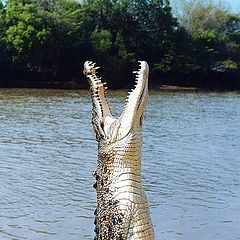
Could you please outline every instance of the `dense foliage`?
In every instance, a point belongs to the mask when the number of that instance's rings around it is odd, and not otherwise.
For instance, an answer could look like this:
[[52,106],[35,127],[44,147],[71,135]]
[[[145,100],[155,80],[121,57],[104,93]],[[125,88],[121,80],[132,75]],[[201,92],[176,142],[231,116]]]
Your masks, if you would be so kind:
[[183,11],[181,16],[178,17],[181,24],[188,32],[190,34],[194,44],[194,51],[197,57],[194,64],[197,68],[201,67],[214,69],[223,71],[228,70],[236,70],[239,66],[240,56],[239,52],[240,30],[240,15],[233,15],[229,14],[227,9],[222,2],[215,4],[210,1],[208,2],[204,1],[197,0],[193,1],[183,1],[183,6],[182,7]]
[[91,59],[103,65],[105,70],[103,74],[117,87],[127,84],[132,66],[139,59],[147,60],[150,64],[153,82],[158,83],[159,75],[169,73],[189,73],[200,70],[204,71],[227,72],[239,72],[240,66],[240,16],[236,14],[231,14],[222,7],[216,6],[211,3],[203,4],[199,0],[197,5],[190,2],[184,6],[182,16],[174,17],[168,0],[87,0],[81,3],[75,0],[9,0],[5,3],[0,2],[0,76],[4,77],[5,72],[21,70],[25,72],[38,73],[39,79],[55,81],[59,80],[66,81],[82,79],[81,70],[84,60]]

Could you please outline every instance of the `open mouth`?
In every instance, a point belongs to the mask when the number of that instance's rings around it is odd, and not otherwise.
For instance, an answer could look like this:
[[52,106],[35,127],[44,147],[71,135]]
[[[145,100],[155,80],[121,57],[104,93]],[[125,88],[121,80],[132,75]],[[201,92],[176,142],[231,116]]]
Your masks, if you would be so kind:
[[[122,113],[118,119],[119,124],[120,122],[118,137],[122,137],[126,135],[135,124],[136,128],[142,121],[144,109],[147,101],[148,89],[148,64],[143,61],[139,61],[139,70],[132,72],[135,73],[135,83],[134,88],[130,91],[128,96]],[[84,73],[87,77],[90,86],[92,98],[93,108],[93,122],[95,126],[95,133],[97,130],[97,135],[100,135],[100,137],[106,137],[109,129],[113,127],[112,125],[117,119],[113,118],[107,101],[105,98],[106,83],[102,83],[101,79],[98,75],[97,70],[98,68],[95,63],[88,61],[84,64]]]

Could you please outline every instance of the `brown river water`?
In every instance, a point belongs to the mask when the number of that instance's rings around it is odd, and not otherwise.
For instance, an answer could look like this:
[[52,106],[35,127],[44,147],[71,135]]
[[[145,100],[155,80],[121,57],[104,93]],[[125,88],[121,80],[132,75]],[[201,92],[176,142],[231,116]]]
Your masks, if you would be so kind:
[[[59,240],[86,240],[94,238],[93,212],[95,208],[96,194],[92,187],[94,180],[91,174],[95,169],[97,158],[97,145],[93,137],[91,122],[91,101],[88,91],[82,91],[7,89],[0,89],[0,239]],[[143,136],[144,140],[142,170],[143,183],[148,199],[157,240],[231,240],[240,239],[240,93],[167,93],[151,91],[143,125]],[[115,115],[121,112],[126,95],[123,91],[109,91],[108,98]]]

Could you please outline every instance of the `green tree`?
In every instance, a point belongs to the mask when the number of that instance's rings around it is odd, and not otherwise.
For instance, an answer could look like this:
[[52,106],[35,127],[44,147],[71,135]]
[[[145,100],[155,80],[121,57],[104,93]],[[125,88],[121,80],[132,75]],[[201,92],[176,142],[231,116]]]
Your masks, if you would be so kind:
[[0,62],[11,62],[11,66],[31,71],[36,71],[57,78],[61,77],[67,79],[79,77],[82,64],[87,59],[94,60],[105,66],[103,74],[108,80],[114,79],[114,86],[120,86],[128,82],[132,66],[137,60],[146,59],[150,64],[151,70],[156,74],[160,72],[189,72],[199,69],[222,71],[228,70],[235,71],[239,68],[240,51],[239,46],[239,28],[240,24],[239,15],[229,14],[226,7],[220,4],[215,4],[210,0],[202,1],[182,0],[182,9],[177,18],[173,16],[169,1],[165,0],[86,0],[80,3],[76,0],[8,0],[4,6],[0,3]]
[[89,47],[94,49],[93,55],[97,56],[103,62],[106,58],[110,59],[110,63],[121,65],[125,67],[138,59],[144,59],[150,62],[151,65],[158,69],[166,71],[171,70],[176,62],[176,56],[174,52],[177,47],[175,40],[183,33],[176,19],[172,17],[171,9],[169,1],[165,0],[152,0],[148,1],[144,0],[139,1],[129,0],[116,1],[106,0],[95,0],[97,1],[87,0],[83,5],[87,27],[89,35],[87,37],[92,45]]
[[180,5],[181,11],[177,14],[180,24],[185,27],[185,29],[193,35],[197,35],[199,32],[208,31],[221,31],[222,27],[226,24],[227,18],[228,9],[222,1],[214,2],[211,0],[207,0],[203,1],[199,0],[194,1],[192,0],[181,0]]
[[100,31],[97,27],[92,33],[90,38],[93,45],[95,51],[102,53],[102,54],[106,52],[110,49],[111,49],[112,43],[112,34],[107,30],[101,29]]
[[224,38],[226,46],[226,51],[225,56],[226,60],[223,61],[222,64],[223,67],[230,70],[236,70],[236,69],[240,70],[240,15],[227,14],[227,20],[225,26],[222,30],[224,34]]
[[37,1],[31,0],[10,0],[6,7],[6,29],[4,39],[8,50],[13,62],[34,71],[49,71],[55,74],[60,70],[62,66],[66,67],[66,63],[70,64],[67,60],[72,59],[73,55],[75,57],[74,51],[78,48],[81,43],[81,39],[78,33],[81,23],[77,18],[81,9],[81,5],[75,1],[59,0],[41,0]]
[[71,0],[40,0],[39,3],[39,12],[42,17],[43,21],[43,26],[47,29],[49,29],[50,34],[46,43],[45,41],[44,48],[45,56],[48,57],[44,59],[44,63],[48,65],[46,67],[51,69],[55,72],[66,70],[66,69],[75,67],[75,62],[78,62],[79,55],[83,54],[83,49],[82,45],[83,39],[81,35],[82,31],[82,25],[81,6],[78,2]]
[[[238,64],[233,56],[233,55],[238,56],[237,51],[238,47],[231,36],[236,35],[236,31],[231,33],[231,28],[236,28],[237,26],[235,22],[236,18],[229,14],[224,2],[220,1],[216,3],[210,0],[203,1],[181,0],[181,10],[178,16],[180,22],[191,36],[191,52],[188,53],[192,56],[192,63],[193,70],[199,68],[206,69],[210,69],[218,71],[223,71],[229,69],[234,69]],[[235,53],[230,55],[231,51]]]
[[160,0],[154,1],[148,1],[142,0],[140,1],[130,1],[129,8],[128,10],[133,17],[133,21],[135,24],[135,35],[133,36],[132,47],[136,53],[138,57],[143,58],[141,57],[148,58],[147,60],[151,62],[162,69],[168,70],[171,68],[173,43],[171,40],[178,28],[177,21],[172,16],[169,1]]
[[5,57],[4,54],[5,56],[4,51],[3,40],[5,29],[4,25],[5,19],[5,10],[4,10],[2,2],[0,0],[0,64],[2,64],[3,63],[5,59],[4,59]]
[[[130,26],[132,26],[131,18],[127,9],[128,5],[128,1],[95,0],[97,1],[87,0],[82,5],[83,30],[84,41],[86,56],[87,58],[92,59],[107,67],[103,74],[111,81],[111,79],[118,78],[117,80],[124,79],[128,80],[128,73],[127,69],[132,60],[135,60],[134,54],[131,53],[128,43],[134,34],[134,29]],[[116,77],[116,72],[122,73]],[[116,86],[119,83],[115,83]]]
[[6,16],[5,20],[6,28],[4,38],[5,44],[11,57],[13,62],[18,63],[30,69],[36,69],[40,68],[42,60],[41,51],[44,43],[48,41],[50,34],[50,30],[44,26],[41,16],[39,13],[39,8],[36,2],[32,1],[16,0],[12,0],[8,2],[6,9]]

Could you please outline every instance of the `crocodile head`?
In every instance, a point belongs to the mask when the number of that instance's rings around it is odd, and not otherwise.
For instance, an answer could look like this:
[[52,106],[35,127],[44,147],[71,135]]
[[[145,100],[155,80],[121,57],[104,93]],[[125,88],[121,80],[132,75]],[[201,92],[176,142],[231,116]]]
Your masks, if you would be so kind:
[[102,82],[100,77],[98,77],[97,71],[98,67],[93,62],[87,61],[84,65],[84,73],[88,80],[90,85],[91,95],[92,97],[93,109],[92,113],[93,115],[92,119],[97,141],[106,140],[114,142],[123,138],[132,130],[136,132],[141,132],[141,128],[144,111],[147,102],[148,94],[148,79],[149,69],[148,64],[144,61],[139,61],[139,69],[136,71],[134,71],[135,75],[135,88],[130,91],[123,111],[119,118],[114,118],[111,114],[108,103],[105,98],[106,83]]

